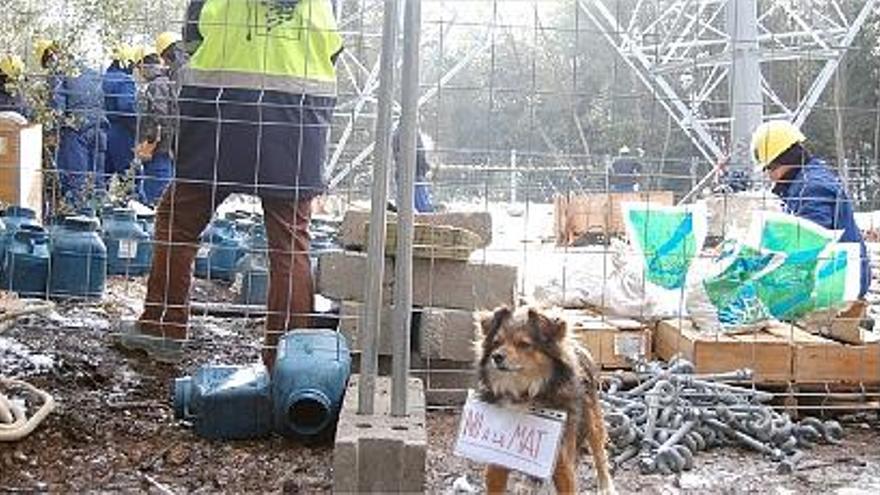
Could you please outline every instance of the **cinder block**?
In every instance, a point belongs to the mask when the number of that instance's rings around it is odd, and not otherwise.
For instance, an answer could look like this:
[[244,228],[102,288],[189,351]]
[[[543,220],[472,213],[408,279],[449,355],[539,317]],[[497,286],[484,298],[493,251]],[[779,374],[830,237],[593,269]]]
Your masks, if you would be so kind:
[[419,335],[419,350],[422,357],[456,361],[471,362],[474,358],[475,329],[473,312],[465,310],[430,308],[424,308],[421,313]]
[[[360,327],[363,321],[363,303],[352,301],[343,301],[340,305],[340,324],[339,329],[346,337],[350,345],[350,349],[354,351],[361,351],[362,347],[359,338]],[[391,326],[392,312],[390,306],[385,306],[382,311],[380,332],[378,340],[378,351],[380,355],[392,355]]]
[[[517,268],[513,266],[483,263],[467,263],[458,261],[413,259],[413,304],[419,306],[469,310],[494,308],[500,305],[513,306],[517,279]],[[364,302],[364,287],[367,276],[367,254],[346,251],[328,253],[320,256],[316,290],[324,296],[332,299]],[[390,302],[393,296],[394,261],[386,258],[383,286],[383,301]]]
[[[368,259],[366,254],[352,251],[336,251],[322,254],[319,258],[316,288],[319,294],[332,299],[355,301],[363,301],[365,297],[364,293],[368,270]],[[391,283],[393,279],[394,267],[392,259],[386,258],[386,264],[383,282],[383,289],[384,297],[390,300]]]
[[487,263],[465,263],[447,260],[435,260],[413,259],[413,304],[420,306],[469,310],[480,309],[491,309],[501,305],[513,306],[517,279],[517,268],[513,266]]
[[353,375],[350,381],[340,414],[334,449],[333,472],[333,493],[422,493],[425,488],[425,476],[427,441],[425,426],[425,395],[421,380],[410,378],[408,386],[408,415],[404,417],[393,417],[390,413],[390,398],[391,380],[386,377],[377,377],[374,414],[369,416],[357,414],[359,375]]
[[[445,213],[416,214],[414,221],[419,224],[442,225],[466,229],[478,235],[480,240],[478,248],[486,247],[492,243],[492,221],[491,214],[487,212],[443,212]],[[370,211],[349,210],[345,214],[339,230],[339,239],[343,246],[348,249],[365,250],[367,241],[365,226],[369,223]],[[388,212],[387,221],[396,221],[396,215]]]

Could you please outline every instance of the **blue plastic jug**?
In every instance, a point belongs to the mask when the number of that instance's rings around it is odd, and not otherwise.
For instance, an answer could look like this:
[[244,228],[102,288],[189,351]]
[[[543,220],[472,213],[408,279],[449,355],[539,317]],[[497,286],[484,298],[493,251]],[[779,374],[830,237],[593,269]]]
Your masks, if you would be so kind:
[[283,336],[279,344],[276,362],[273,370],[272,389],[275,429],[277,433],[290,437],[319,435],[334,425],[338,415],[350,373],[351,361],[348,345],[343,335],[333,330],[312,329],[290,331]]
[[176,379],[174,384],[173,399],[176,418],[191,421],[197,434],[208,439],[247,439],[267,436],[272,431],[272,416],[270,382],[265,366],[260,364],[248,366],[230,366],[222,365],[204,366],[198,369],[194,375]]
[[18,226],[11,239],[8,240],[2,262],[4,268],[0,274],[0,288],[18,293],[21,297],[31,297],[46,298],[50,256],[48,233],[39,225],[23,224]]
[[152,245],[148,242],[149,236],[133,210],[124,208],[116,208],[104,216],[102,238],[107,249],[107,274],[113,274],[135,276],[143,275],[148,272],[150,266],[152,254]]
[[197,253],[195,265],[195,273],[197,277],[215,280],[233,281],[235,276],[235,269],[237,263],[244,253],[244,248],[242,239],[231,220],[223,218],[214,220],[201,235],[201,244]]
[[107,265],[107,250],[97,231],[98,223],[96,219],[82,216],[72,216],[66,218],[53,230],[51,240],[51,256],[49,286],[50,297],[89,298],[100,298],[103,294],[106,279]]
[[268,245],[266,237],[265,226],[257,225],[252,228],[248,240],[246,253],[237,264],[237,273],[236,278],[240,283],[239,303],[250,305],[265,305],[267,301],[268,281],[269,276],[268,267],[268,257],[267,253]]
[[[0,228],[0,261],[5,256],[5,252],[15,233],[21,225],[39,225],[36,219],[36,215],[35,211],[28,208],[17,206],[9,206],[0,213],[0,224],[2,224],[2,228]],[[0,266],[0,273],[2,273],[2,266]]]

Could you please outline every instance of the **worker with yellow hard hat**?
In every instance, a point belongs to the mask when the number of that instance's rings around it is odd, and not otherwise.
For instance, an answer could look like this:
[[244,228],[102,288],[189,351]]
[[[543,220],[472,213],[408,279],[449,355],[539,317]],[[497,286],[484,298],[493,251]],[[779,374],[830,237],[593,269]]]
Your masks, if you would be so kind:
[[51,96],[50,105],[59,117],[55,122],[58,139],[55,162],[58,171],[61,192],[66,205],[76,210],[91,202],[105,190],[105,156],[107,145],[107,121],[104,108],[105,104],[101,75],[95,69],[76,59],[63,47],[51,40],[38,40],[35,44],[35,56],[47,73],[47,80]]
[[870,283],[870,265],[861,232],[855,221],[853,204],[842,181],[826,164],[823,160],[811,154],[806,145],[807,138],[796,126],[786,121],[776,120],[760,124],[753,133],[751,146],[757,169],[768,175],[773,184],[773,192],[781,198],[787,212],[812,221],[827,229],[844,231],[839,242],[860,243],[862,261],[860,298],[866,294]]
[[120,43],[114,47],[111,62],[104,74],[102,84],[104,95],[105,110],[109,125],[107,133],[107,150],[105,160],[105,172],[109,175],[116,174],[125,175],[131,166],[134,158],[135,135],[137,122],[137,106],[136,101],[137,89],[135,80],[132,73],[134,60],[134,49],[131,45]]
[[0,57],[0,112],[8,111],[12,111],[24,114],[24,109],[23,100],[14,84],[23,77],[24,65],[20,57],[10,54],[2,54]]
[[180,75],[183,67],[188,61],[188,55],[184,49],[183,44],[182,36],[178,33],[168,31],[159,34],[156,39],[155,44],[156,53],[161,57],[163,62],[168,68],[168,74],[171,80],[174,81],[178,90],[180,85]]

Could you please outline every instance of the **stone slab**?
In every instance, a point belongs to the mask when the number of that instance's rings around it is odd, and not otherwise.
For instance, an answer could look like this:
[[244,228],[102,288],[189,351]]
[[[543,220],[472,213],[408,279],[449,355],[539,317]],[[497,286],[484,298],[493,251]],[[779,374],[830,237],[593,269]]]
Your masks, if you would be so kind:
[[[413,221],[418,224],[441,225],[465,229],[476,234],[479,238],[479,244],[475,247],[484,248],[492,243],[492,220],[490,212],[443,212],[445,213],[416,214]],[[366,250],[366,226],[369,222],[370,212],[363,210],[350,210],[345,213],[339,232],[339,238],[342,246],[348,249]],[[389,212],[387,216],[387,222],[396,222],[396,215]]]
[[427,441],[425,422],[425,394],[421,379],[410,378],[408,385],[408,415],[404,417],[393,417],[390,413],[390,399],[391,379],[386,377],[377,377],[374,414],[369,416],[357,414],[359,375],[353,375],[350,380],[340,415],[335,441],[333,465],[333,493],[422,493],[425,489],[425,476]]

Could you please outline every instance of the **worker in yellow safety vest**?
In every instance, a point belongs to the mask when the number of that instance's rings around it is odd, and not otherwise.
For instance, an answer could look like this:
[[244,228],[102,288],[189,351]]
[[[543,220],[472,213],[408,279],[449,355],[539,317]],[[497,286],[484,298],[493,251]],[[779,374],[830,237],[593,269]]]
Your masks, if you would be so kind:
[[253,194],[261,198],[268,238],[270,271],[263,361],[271,368],[279,336],[286,330],[309,327],[314,298],[309,255],[311,200],[324,192],[323,165],[337,87],[335,62],[343,47],[330,0],[191,0],[182,41],[192,51],[189,63],[183,70],[179,107],[180,120],[176,146],[176,177],[157,205],[155,248],[144,311],[138,321],[123,324],[117,342],[129,350],[144,351],[156,360],[175,361],[181,357],[188,326],[188,308],[192,269],[201,232],[209,222],[216,207],[231,193]]

